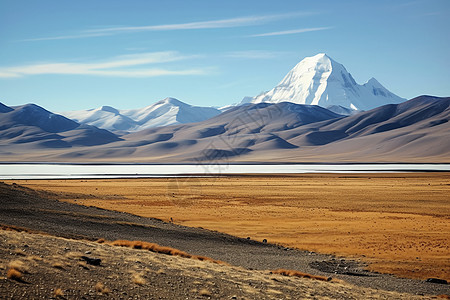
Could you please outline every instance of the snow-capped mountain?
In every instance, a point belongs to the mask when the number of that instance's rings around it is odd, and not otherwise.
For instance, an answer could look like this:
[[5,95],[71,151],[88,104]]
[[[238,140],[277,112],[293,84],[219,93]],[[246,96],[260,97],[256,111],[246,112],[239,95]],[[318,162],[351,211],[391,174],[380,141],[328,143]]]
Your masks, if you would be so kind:
[[406,99],[401,98],[392,93],[382,86],[377,80],[373,78],[363,85],[359,85],[345,68],[342,64],[338,63],[325,54],[318,54],[314,56],[305,58],[292,69],[276,87],[255,97],[245,97],[241,103],[259,103],[263,102],[276,103],[287,101],[299,104],[318,105],[327,108],[329,107],[334,108],[339,107],[354,110],[367,110],[387,104],[394,104],[404,102]]
[[172,98],[167,98],[148,106],[140,109],[124,110],[119,110],[109,106],[103,106],[95,109],[76,111],[62,112],[61,114],[80,123],[92,125],[112,131],[134,132],[153,127],[165,126],[169,125],[199,122],[208,119],[221,113],[218,109],[210,107],[204,107],[192,106],[176,99]]
[[17,145],[21,148],[25,148],[31,151],[34,151],[30,149],[62,149],[71,148],[77,146],[95,146],[110,143],[121,140],[119,137],[109,131],[85,124],[80,124],[63,116],[51,112],[35,104],[29,104],[18,106],[8,107],[0,102],[0,144],[6,144]]

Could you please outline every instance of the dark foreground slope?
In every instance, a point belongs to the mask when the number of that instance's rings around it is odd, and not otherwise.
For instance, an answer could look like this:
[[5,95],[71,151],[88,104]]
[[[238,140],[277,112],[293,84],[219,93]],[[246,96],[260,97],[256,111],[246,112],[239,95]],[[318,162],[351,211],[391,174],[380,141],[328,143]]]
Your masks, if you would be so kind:
[[[20,233],[0,230],[0,272],[13,269],[22,273],[19,278],[13,279],[0,278],[0,298],[6,299],[179,299],[320,299],[424,299],[429,298],[359,287],[339,282],[326,282],[303,278],[287,277],[265,271],[248,270],[236,267],[154,253],[147,251],[124,248],[84,241],[78,241],[36,234]],[[83,257],[101,259],[100,265],[87,264]]]
[[47,198],[52,195],[40,194],[32,190],[15,185],[0,184],[0,218],[2,225],[22,227],[63,237],[93,240],[100,238],[111,240],[123,239],[128,240],[141,240],[179,249],[192,254],[208,256],[214,259],[224,261],[236,266],[261,270],[272,270],[280,268],[293,269],[312,274],[335,277],[362,286],[386,290],[390,290],[420,294],[450,294],[450,289],[448,285],[440,285],[417,280],[401,279],[390,275],[374,274],[363,270],[364,266],[356,262],[342,259],[339,263],[348,267],[330,270],[319,270],[311,267],[315,265],[322,265],[334,261],[332,256],[288,249],[278,246],[235,237],[197,228],[190,228],[163,222],[156,219],[144,218],[128,214],[60,202]]

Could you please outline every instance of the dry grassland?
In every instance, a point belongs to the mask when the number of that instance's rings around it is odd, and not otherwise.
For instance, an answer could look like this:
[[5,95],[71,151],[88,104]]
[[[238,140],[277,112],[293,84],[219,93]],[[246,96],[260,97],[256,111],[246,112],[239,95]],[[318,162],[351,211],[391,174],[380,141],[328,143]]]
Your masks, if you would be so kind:
[[409,173],[405,174],[312,174],[289,176],[240,176],[209,178],[171,178],[99,180],[53,180],[13,181],[31,188],[54,192],[60,200],[132,213],[147,217],[153,217],[188,226],[201,227],[261,241],[266,238],[270,242],[307,250],[360,258],[370,263],[369,268],[375,271],[394,274],[404,277],[425,279],[434,276],[450,281],[450,173]]

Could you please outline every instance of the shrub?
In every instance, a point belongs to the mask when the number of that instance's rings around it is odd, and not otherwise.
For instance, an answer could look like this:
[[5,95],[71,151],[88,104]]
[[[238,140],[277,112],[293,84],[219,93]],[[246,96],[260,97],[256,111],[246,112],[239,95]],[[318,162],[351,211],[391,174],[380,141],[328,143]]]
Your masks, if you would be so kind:
[[62,289],[58,288],[59,289],[55,289],[54,294],[56,297],[64,297],[64,293],[63,293]]
[[8,266],[9,266],[10,269],[15,269],[20,272],[25,273],[29,272],[28,271],[28,269],[24,262],[19,260],[13,260],[15,261],[11,261]]
[[199,295],[205,297],[212,297],[212,295],[210,291],[204,288],[199,291]]
[[144,285],[146,283],[145,279],[139,274],[136,273],[132,274],[132,279],[133,283],[137,284],[138,285]]
[[153,252],[158,253],[175,256],[179,256],[185,258],[189,258],[198,260],[203,261],[207,261],[212,262],[218,264],[223,264],[227,265],[226,263],[218,260],[215,260],[211,258],[203,256],[192,255],[183,251],[174,248],[161,246],[157,244],[141,241],[115,240],[117,241],[107,242],[108,244],[116,246],[129,247],[129,248],[147,250]]
[[98,282],[95,286],[95,290],[99,293],[103,294],[107,294],[111,291],[100,282]]
[[10,279],[18,281],[22,281],[22,273],[18,270],[14,268],[10,268],[7,272],[7,278]]
[[64,270],[64,264],[63,264],[59,262],[54,262],[53,264],[52,262],[52,267],[57,269]]

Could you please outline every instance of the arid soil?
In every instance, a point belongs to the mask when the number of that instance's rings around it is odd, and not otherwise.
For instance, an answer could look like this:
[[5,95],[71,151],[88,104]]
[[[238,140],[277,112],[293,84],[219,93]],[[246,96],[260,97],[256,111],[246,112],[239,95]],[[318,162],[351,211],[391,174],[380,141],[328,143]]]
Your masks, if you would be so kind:
[[[326,282],[309,279],[272,274],[268,271],[258,271],[173,256],[85,241],[79,241],[43,235],[0,230],[0,299],[7,299],[225,299],[409,299],[423,299],[428,298],[413,295],[382,291],[354,286],[343,282]],[[86,257],[101,260],[99,264],[91,264],[86,261]]]
[[259,241],[266,239],[270,242],[306,250],[338,255],[363,260],[369,263],[369,270],[397,275],[401,277],[423,279],[434,277],[450,280],[450,173],[413,173],[403,174],[393,173],[389,174],[317,174],[286,176],[231,176],[208,178],[171,178],[99,180],[52,180],[14,181],[19,184],[36,189],[55,192],[60,200],[131,213],[147,217],[153,217],[192,227],[201,227],[245,238],[249,237]]
[[[229,235],[204,229],[187,227],[151,218],[140,217],[132,214],[107,210],[59,201],[53,198],[62,196],[47,192],[38,192],[16,184],[8,185],[0,182],[0,230],[16,230],[38,234],[43,234],[73,239],[94,240],[101,238],[111,241],[122,240],[143,242],[113,242],[120,244],[133,245],[165,253],[176,253],[189,258],[192,254],[197,261],[201,256],[244,268],[250,271],[257,270],[266,272],[270,270],[285,269],[297,271],[324,279],[332,277],[333,281],[340,280],[363,287],[421,295],[450,295],[450,285],[411,279],[404,279],[389,275],[370,272],[366,270],[364,261],[306,251],[302,251],[282,246]],[[47,289],[48,283],[38,283],[37,289]],[[152,243],[161,245],[154,249]],[[168,250],[167,246],[179,250]],[[22,248],[30,248],[28,244]],[[8,274],[11,270],[5,270]]]

